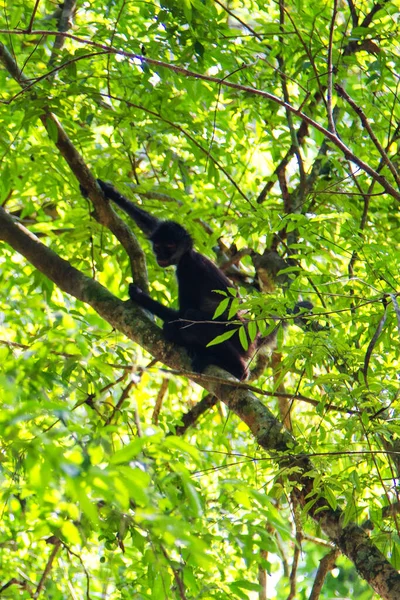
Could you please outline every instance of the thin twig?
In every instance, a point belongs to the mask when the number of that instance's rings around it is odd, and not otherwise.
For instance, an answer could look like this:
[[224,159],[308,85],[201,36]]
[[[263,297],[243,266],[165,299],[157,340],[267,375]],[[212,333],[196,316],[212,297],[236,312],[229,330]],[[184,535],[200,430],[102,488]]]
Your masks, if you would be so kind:
[[[104,55],[110,55],[109,51],[91,52],[84,55],[75,56],[70,58],[66,61],[59,65],[55,67],[43,75],[33,78],[27,78],[22,89],[18,92],[13,95],[5,104],[9,104],[28,91],[39,82],[44,80],[50,78],[58,72],[66,68],[70,65],[77,62],[82,60]],[[23,72],[23,67],[20,71]]]
[[33,593],[28,583],[14,577],[11,579],[6,583],[0,587],[0,595],[3,595],[3,592],[7,589],[13,585],[16,585],[27,592],[32,599],[33,597]]
[[27,29],[28,32],[31,32],[33,24],[40,0],[36,0],[35,5],[31,14],[30,22],[29,23]]
[[173,573],[174,577],[178,590],[179,595],[182,600],[187,600],[185,593],[185,589],[182,577],[175,565],[169,557],[164,547],[160,544],[161,550],[171,569]]
[[[126,0],[123,0],[120,7],[116,18],[113,24],[113,30],[110,37],[110,44],[112,47],[119,22],[126,5]],[[111,54],[108,54],[107,63],[107,89],[109,94],[111,95],[110,72]]]
[[50,573],[52,566],[54,560],[61,546],[61,541],[53,535],[52,537],[52,541],[47,543],[53,543],[53,548],[44,570],[33,597],[36,600],[43,589],[46,580]]
[[130,391],[135,384],[136,386],[136,381],[131,380],[124,389],[121,394],[119,399],[118,400],[111,413],[107,419],[105,423],[106,426],[110,424],[114,416],[120,409],[123,403],[127,398],[129,395]]
[[310,595],[308,600],[318,600],[320,596],[321,591],[327,575],[335,566],[335,562],[340,553],[339,549],[333,549],[321,559]]
[[152,419],[152,423],[157,425],[164,397],[168,388],[169,382],[169,378],[163,378],[160,388],[158,392],[155,404],[153,411]]
[[80,555],[71,550],[68,545],[63,542],[63,546],[64,546],[68,553],[76,557],[80,563],[85,574],[86,580],[86,600],[90,600],[90,576]]
[[[233,379],[229,379],[229,385],[234,387],[248,390],[260,395],[269,397],[286,398],[293,400],[297,400],[305,402],[314,406],[319,406],[321,403],[317,400],[298,394],[284,393],[276,391],[274,392],[267,391],[247,383],[238,381],[232,378]],[[187,377],[193,380],[207,381],[224,384],[228,383],[228,380],[223,378],[206,374],[201,374],[183,370],[163,369],[159,369],[165,372],[181,376]],[[355,410],[342,408],[330,403],[324,404],[324,409],[333,410],[350,414],[359,414],[359,410]]]
[[384,301],[384,312],[380,320],[372,338],[369,344],[365,355],[363,369],[363,373],[366,386],[369,387],[368,382],[368,369],[370,360],[375,346],[377,342],[379,337],[383,331],[387,316],[387,305]]
[[354,28],[358,26],[358,17],[353,0],[347,0],[351,16],[352,22],[352,24]]
[[[290,201],[293,197],[288,192],[284,168],[277,172],[279,181],[280,181],[284,203],[286,207],[286,212],[296,212],[298,205],[302,203],[303,195],[305,188],[305,172],[302,157],[300,151],[300,147],[293,121],[291,112],[287,109],[285,110],[291,138],[291,144],[298,163],[300,183],[299,188],[299,193],[296,202],[296,206],[290,206]],[[283,96],[286,103],[290,104],[290,98],[287,83],[286,68],[283,53],[284,42],[282,35],[285,23],[285,13],[284,0],[279,0],[280,24],[280,33],[279,38],[281,51],[278,55],[278,60]]]
[[182,425],[178,425],[175,430],[174,434],[178,436],[182,436],[186,432],[188,428],[192,426],[198,421],[199,417],[216,405],[218,401],[218,398],[212,394],[208,394],[203,398],[196,404],[186,413],[181,416]]
[[333,549],[334,547],[333,543],[327,540],[310,535],[311,534],[304,533],[303,538],[305,541],[309,541],[313,543],[313,544],[320,545],[326,547],[330,549]]
[[333,7],[333,12],[330,25],[329,37],[328,52],[328,75],[327,98],[327,105],[328,125],[329,129],[332,133],[336,134],[335,122],[333,116],[332,102],[333,92],[333,64],[332,60],[333,42],[333,37],[334,31],[337,12],[337,0],[334,0]]
[[231,11],[228,7],[223,4],[219,0],[215,0],[213,1],[217,4],[234,19],[239,22],[242,26],[252,33],[255,37],[261,41],[263,41],[263,37],[259,34],[247,24]]
[[289,579],[290,583],[290,591],[287,600],[293,600],[296,596],[297,573],[299,558],[300,558],[301,544],[303,537],[302,527],[301,520],[300,512],[300,507],[298,503],[294,494],[292,494],[293,511],[295,527],[296,532],[295,535],[295,543],[293,557],[292,566]]
[[397,325],[399,333],[400,335],[400,308],[395,295],[393,294],[391,294],[389,295],[392,302],[396,317],[397,321]]

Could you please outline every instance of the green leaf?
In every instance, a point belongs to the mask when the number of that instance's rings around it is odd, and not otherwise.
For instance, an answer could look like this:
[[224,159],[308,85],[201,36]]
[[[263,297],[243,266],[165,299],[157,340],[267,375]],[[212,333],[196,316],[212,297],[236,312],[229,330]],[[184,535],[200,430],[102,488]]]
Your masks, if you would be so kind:
[[119,464],[129,462],[131,459],[136,457],[141,451],[146,441],[145,439],[138,438],[117,451],[110,457],[109,462],[111,464]]
[[213,318],[214,319],[216,319],[226,311],[231,300],[228,298],[226,298],[220,302],[214,313]]
[[58,139],[58,130],[57,126],[54,121],[50,118],[47,118],[46,123],[46,128],[50,138],[54,143],[57,143]]
[[350,494],[348,497],[343,516],[343,527],[346,527],[349,523],[351,521],[356,518],[356,508],[353,497]]
[[400,570],[400,551],[397,544],[393,543],[391,558],[391,563],[396,570]]
[[233,319],[237,313],[239,309],[240,303],[239,305],[239,300],[236,298],[234,298],[231,302],[230,309],[229,307],[228,320],[229,320]]
[[241,344],[245,351],[246,349],[247,351],[249,344],[246,329],[243,325],[242,327],[239,328],[239,339]]
[[323,493],[324,497],[328,502],[330,506],[333,510],[336,510],[337,506],[337,499],[335,494],[331,488],[325,484],[323,488]]
[[257,323],[254,321],[249,321],[247,325],[247,331],[251,341],[253,342],[254,341],[256,337],[258,332]]
[[229,330],[223,334],[220,335],[215,338],[210,342],[208,343],[206,347],[209,347],[220,344],[225,341],[229,339],[235,334],[237,330],[235,329],[231,329],[233,330]]

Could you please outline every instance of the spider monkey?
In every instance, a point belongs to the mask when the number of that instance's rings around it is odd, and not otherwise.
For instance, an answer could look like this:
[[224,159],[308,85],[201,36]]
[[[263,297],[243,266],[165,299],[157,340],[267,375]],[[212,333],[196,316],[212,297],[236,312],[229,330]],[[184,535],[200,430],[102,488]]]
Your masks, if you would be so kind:
[[[130,299],[163,320],[163,330],[165,338],[186,348],[192,359],[192,368],[200,373],[210,364],[219,366],[241,380],[248,376],[247,362],[259,347],[272,344],[277,334],[271,334],[266,338],[257,338],[244,349],[239,339],[238,331],[240,324],[245,324],[245,320],[238,314],[228,317],[228,309],[214,321],[213,316],[223,297],[214,290],[228,292],[231,282],[220,269],[207,258],[193,249],[193,240],[186,229],[174,221],[158,219],[137,206],[121,194],[110,184],[98,179],[98,183],[106,198],[112,201],[127,213],[150,240],[158,264],[164,268],[175,264],[178,284],[179,309],[175,310],[160,303],[153,299],[134,284],[130,284],[129,291]],[[233,331],[232,337],[212,347],[206,347],[209,342],[228,331]]]

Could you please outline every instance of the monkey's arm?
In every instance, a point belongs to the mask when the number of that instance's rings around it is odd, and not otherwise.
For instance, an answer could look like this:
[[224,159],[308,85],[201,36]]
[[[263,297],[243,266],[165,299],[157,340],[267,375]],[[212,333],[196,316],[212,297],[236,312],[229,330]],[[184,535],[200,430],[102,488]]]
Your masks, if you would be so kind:
[[175,321],[179,319],[179,312],[163,305],[149,296],[134,284],[130,284],[129,289],[129,295],[131,300],[150,312],[160,318],[165,322]]
[[114,186],[99,179],[96,179],[105,196],[116,204],[128,214],[136,223],[140,229],[144,232],[146,236],[150,236],[151,234],[159,224],[160,220],[138,207],[119,192]]

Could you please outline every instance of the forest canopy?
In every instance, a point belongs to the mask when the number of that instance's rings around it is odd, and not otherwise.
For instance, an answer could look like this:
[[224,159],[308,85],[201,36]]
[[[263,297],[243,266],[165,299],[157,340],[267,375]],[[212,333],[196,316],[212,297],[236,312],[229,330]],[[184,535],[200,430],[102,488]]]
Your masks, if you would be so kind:
[[[312,2],[241,0],[90,1],[0,0],[0,425],[1,464],[0,591],[1,598],[290,600],[400,598],[399,499],[400,444],[399,409],[400,136],[398,4],[393,0]],[[111,183],[132,202],[160,220],[171,219],[188,229],[197,250],[219,267],[231,283],[214,316],[243,314],[236,327],[242,345],[276,332],[276,347],[252,355],[249,381],[240,381],[215,365],[194,373],[188,350],[165,340],[160,322],[129,299],[128,286],[132,281],[158,301],[175,308],[178,303],[175,271],[157,264],[151,245],[133,221],[104,197],[96,179]]]

